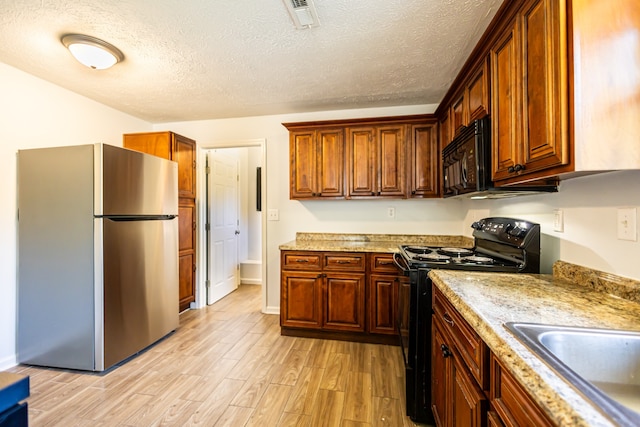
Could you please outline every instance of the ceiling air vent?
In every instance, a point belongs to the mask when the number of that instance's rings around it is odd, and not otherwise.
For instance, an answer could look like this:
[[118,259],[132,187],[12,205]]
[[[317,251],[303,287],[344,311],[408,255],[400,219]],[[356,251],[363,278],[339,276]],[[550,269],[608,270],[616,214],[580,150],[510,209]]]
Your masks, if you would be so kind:
[[320,26],[316,10],[312,0],[283,0],[297,29],[302,29]]

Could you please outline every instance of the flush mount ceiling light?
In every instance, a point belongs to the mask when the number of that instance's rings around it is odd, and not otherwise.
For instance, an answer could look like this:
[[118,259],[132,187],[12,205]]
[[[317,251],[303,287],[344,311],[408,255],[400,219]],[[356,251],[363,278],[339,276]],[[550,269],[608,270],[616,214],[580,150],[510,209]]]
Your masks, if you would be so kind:
[[315,7],[312,0],[283,0],[297,29],[302,29],[320,26]]
[[124,59],[123,53],[116,47],[104,41],[94,37],[78,34],[66,34],[61,40],[75,58],[84,65],[93,69],[107,69]]

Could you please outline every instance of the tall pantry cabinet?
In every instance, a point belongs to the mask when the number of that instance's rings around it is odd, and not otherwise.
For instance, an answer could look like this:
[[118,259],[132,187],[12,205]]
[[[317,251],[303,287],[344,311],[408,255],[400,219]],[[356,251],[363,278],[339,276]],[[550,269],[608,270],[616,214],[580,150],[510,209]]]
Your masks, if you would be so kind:
[[127,134],[123,135],[123,143],[124,147],[178,162],[179,228],[179,312],[189,308],[191,302],[195,302],[196,241],[195,237],[196,227],[196,160],[195,141],[170,131],[158,132]]

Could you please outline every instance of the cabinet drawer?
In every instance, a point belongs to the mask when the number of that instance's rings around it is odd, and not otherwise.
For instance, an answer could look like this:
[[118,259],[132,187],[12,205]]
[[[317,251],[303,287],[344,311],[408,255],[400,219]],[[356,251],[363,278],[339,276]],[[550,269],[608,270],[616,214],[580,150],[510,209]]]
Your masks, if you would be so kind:
[[371,253],[370,256],[370,269],[371,273],[395,274],[399,274],[399,269],[395,264],[393,260],[393,254],[379,253]]
[[353,253],[333,252],[324,254],[324,270],[338,270],[361,271],[365,271],[365,263],[366,253]]
[[292,251],[282,251],[281,268],[289,270],[321,270],[322,266],[321,264],[322,256],[322,252],[314,252],[302,251],[298,252]]
[[483,390],[488,390],[489,382],[489,353],[488,349],[483,341],[473,329],[450,303],[437,287],[433,285],[433,304],[434,316],[440,319],[445,327],[446,331],[454,341],[460,355]]

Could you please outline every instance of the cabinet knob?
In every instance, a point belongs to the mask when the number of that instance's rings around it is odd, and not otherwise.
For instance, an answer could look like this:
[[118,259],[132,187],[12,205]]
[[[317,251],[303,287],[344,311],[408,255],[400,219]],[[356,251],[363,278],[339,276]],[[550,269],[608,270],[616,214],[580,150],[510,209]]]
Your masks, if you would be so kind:
[[441,348],[443,358],[447,358],[452,356],[453,355],[446,345],[442,343]]
[[521,171],[525,169],[525,166],[520,164],[516,164],[514,168],[515,172],[517,172]]

